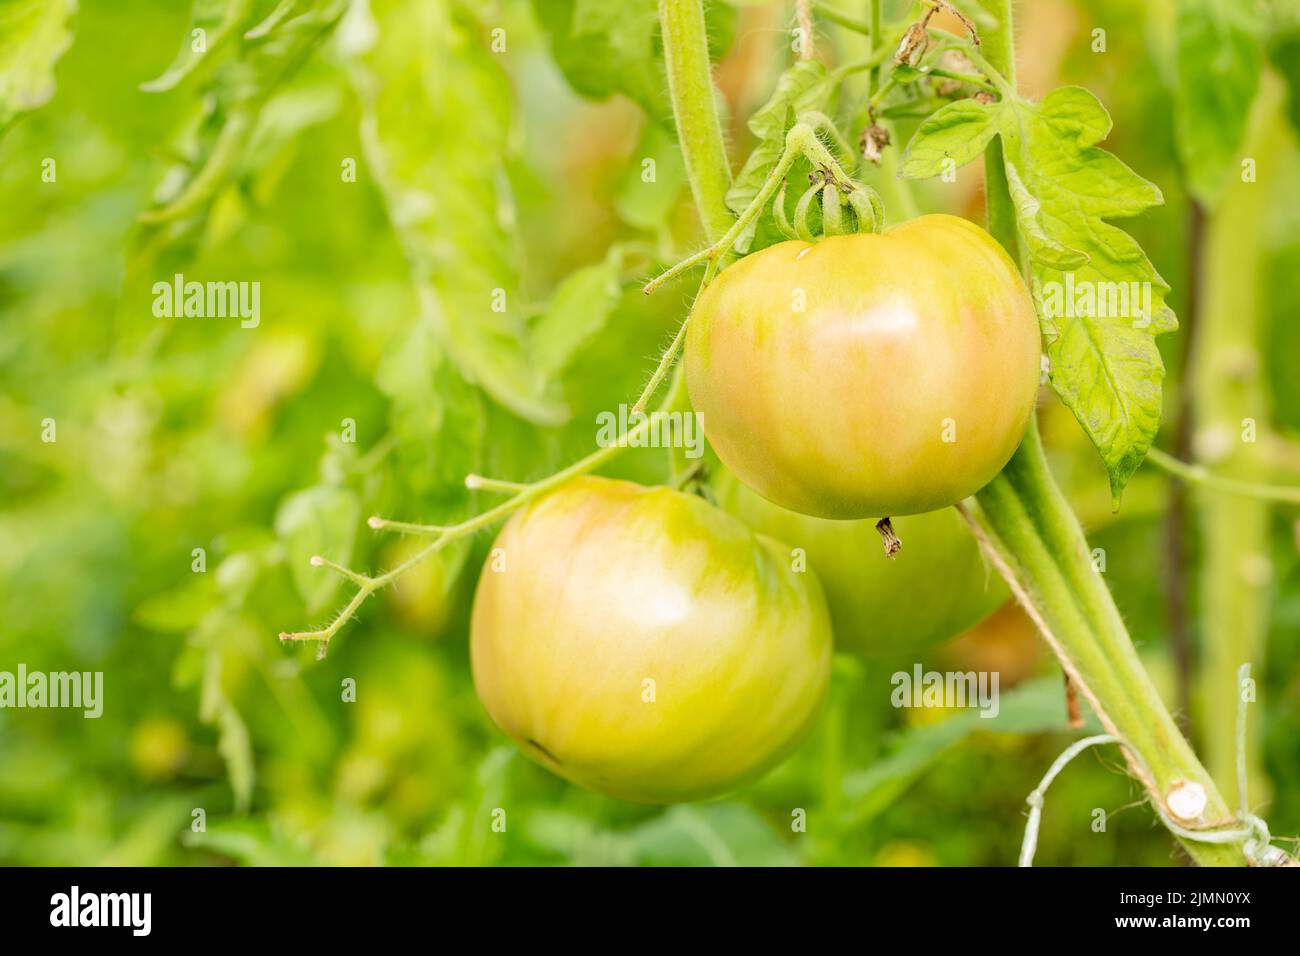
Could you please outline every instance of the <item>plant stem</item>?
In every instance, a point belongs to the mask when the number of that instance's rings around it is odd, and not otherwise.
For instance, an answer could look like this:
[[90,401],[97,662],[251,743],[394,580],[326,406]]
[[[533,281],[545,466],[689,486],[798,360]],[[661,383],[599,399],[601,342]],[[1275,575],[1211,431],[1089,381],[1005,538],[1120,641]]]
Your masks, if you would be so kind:
[[542,480],[521,486],[508,500],[459,523],[445,526],[433,526],[371,518],[368,523],[374,529],[430,536],[433,540],[407,559],[383,574],[368,576],[322,559],[312,560],[314,564],[341,574],[357,585],[358,590],[327,627],[315,631],[282,632],[279,636],[282,641],[317,641],[320,649],[318,656],[323,657],[329,642],[354,615],[368,597],[454,541],[493,525],[519,508],[573,478],[593,471],[637,443],[643,434],[658,426],[679,397],[683,385],[678,375],[673,381],[661,407],[638,423],[614,444],[603,447]]
[[[1068,675],[1088,701],[1107,731],[1120,739],[1131,773],[1145,786],[1162,817],[1170,815],[1167,796],[1176,785],[1195,784],[1205,789],[1206,807],[1194,821],[1180,820],[1184,826],[1209,829],[1235,826],[1235,820],[1214,783],[1178,729],[1140,661],[1105,583],[1095,568],[1079,523],[1049,471],[1035,423],[1031,422],[1021,446],[1001,474],[977,494],[974,520],[980,542],[1037,624]],[[995,138],[986,153],[986,190],[990,232],[1017,258],[1016,228],[999,145]],[[992,0],[986,6],[998,21],[998,31],[984,35],[984,47],[993,68],[1014,85],[1011,0]],[[1183,844],[1194,859],[1205,865],[1243,865],[1246,859],[1239,844],[1207,843],[1183,837]]]
[[[882,44],[881,27],[881,16],[882,0],[870,0],[870,45],[873,59],[884,51]],[[879,85],[880,68],[877,64],[871,70],[869,75],[868,94],[869,99],[874,97]]]
[[710,241],[715,241],[731,226],[732,217],[725,200],[731,181],[716,103],[701,0],[660,0],[659,8],[667,74],[678,136],[695,203]]
[[[1209,829],[1234,825],[1234,818],[1214,784],[1179,731],[1143,667],[1109,591],[1094,566],[1081,527],[1049,472],[1036,426],[1032,424],[1020,448],[1001,474],[976,496],[975,520],[983,533],[981,543],[998,557],[996,562],[1021,602],[1030,612],[1067,674],[1087,699],[1106,730],[1122,740],[1132,774],[1143,783],[1159,810],[1169,815],[1166,797],[1176,784],[1191,782],[1205,788],[1207,807],[1193,825]],[[1240,847],[1185,840],[1184,845],[1196,861],[1209,865],[1244,864]]]
[[[1199,603],[1202,642],[1196,682],[1197,722],[1207,763],[1234,803],[1237,743],[1232,724],[1238,703],[1238,687],[1228,676],[1248,662],[1263,675],[1271,580],[1269,499],[1300,504],[1300,488],[1281,488],[1260,482],[1272,471],[1258,437],[1268,431],[1271,401],[1262,357],[1263,311],[1258,297],[1266,220],[1276,195],[1262,183],[1243,183],[1236,176],[1207,216],[1202,266],[1196,275],[1202,307],[1198,337],[1189,360],[1187,382],[1193,398],[1194,447],[1219,443],[1224,453],[1215,459],[1213,476],[1198,466],[1180,465],[1181,474],[1207,490],[1233,493],[1195,495],[1201,543]],[[1285,151],[1282,84],[1271,74],[1265,74],[1243,150],[1266,169]],[[1268,801],[1267,777],[1261,765],[1258,728],[1251,728],[1244,753],[1253,800]],[[1242,433],[1246,421],[1253,422],[1254,442]],[[1197,436],[1222,436],[1214,442],[1196,441]]]
[[806,155],[811,161],[825,165],[844,181],[849,181],[838,163],[817,138],[811,126],[798,122],[787,134],[783,153],[758,192],[742,214],[728,225],[719,238],[709,246],[687,257],[643,285],[644,294],[651,294],[664,283],[694,266],[707,261],[711,273],[731,249],[749,223],[753,221],[776,193],[790,168],[800,155]]
[[814,11],[821,17],[846,29],[867,36],[871,35],[871,26],[868,22],[851,17],[832,5],[821,2],[814,2],[812,6]]
[[[1147,454],[1147,459],[1162,470],[1190,484],[1231,496],[1266,501],[1300,504],[1300,487],[1272,484],[1238,479],[1214,473],[1203,466],[1183,462],[1153,447]],[[1234,309],[1234,317],[1238,314]]]
[[[997,20],[997,29],[981,31],[980,38],[983,53],[980,59],[985,60],[1004,78],[1010,89],[1015,90],[1017,80],[1014,45],[1013,20],[1013,0],[983,0],[983,8]],[[972,57],[973,62],[980,63]]]

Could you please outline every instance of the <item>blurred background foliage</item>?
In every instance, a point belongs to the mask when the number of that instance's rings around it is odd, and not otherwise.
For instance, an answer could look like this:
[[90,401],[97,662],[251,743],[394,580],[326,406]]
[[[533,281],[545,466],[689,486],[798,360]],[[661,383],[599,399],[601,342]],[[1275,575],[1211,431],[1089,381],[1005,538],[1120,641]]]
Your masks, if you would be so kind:
[[[281,646],[276,633],[324,623],[346,596],[337,579],[305,562],[315,552],[365,570],[399,564],[411,543],[370,532],[367,514],[431,523],[469,515],[492,501],[462,485],[469,471],[518,480],[540,478],[592,448],[596,414],[633,400],[690,301],[690,279],[645,298],[638,282],[700,241],[667,105],[653,1],[202,0],[194,5],[147,0],[0,0],[0,669],[103,671],[105,714],[95,721],[68,710],[0,710],[0,862],[15,864],[656,864],[973,865],[1014,861],[1028,793],[1068,740],[1059,672],[1014,607],[927,654],[926,667],[1000,670],[1004,692],[1000,716],[891,709],[889,674],[912,663],[837,658],[831,699],[810,741],[762,782],[723,801],[662,809],[621,804],[567,784],[521,757],[491,725],[472,692],[466,641],[469,602],[490,534],[438,556],[370,600],[318,663],[310,646]],[[1181,316],[1198,266],[1188,182],[1205,182],[1199,151],[1237,147],[1208,143],[1266,70],[1287,80],[1275,165],[1259,171],[1263,366],[1277,475],[1300,475],[1300,165],[1295,147],[1300,20],[1292,2],[1262,3],[1243,44],[1217,42],[1189,76],[1172,0],[1035,0],[1020,7],[1020,86],[1036,96],[1069,82],[1094,89],[1116,119],[1107,147],[1162,189],[1167,204],[1128,225],[1171,286]],[[1169,551],[1170,484],[1145,468],[1112,515],[1102,466],[1069,414],[1044,393],[1042,429],[1138,644],[1173,707],[1197,715],[1171,636],[1170,587],[1185,587],[1193,653],[1218,635],[1198,613],[1198,536]],[[1274,508],[1262,543],[1269,624],[1255,722],[1273,832],[1300,833],[1300,532],[1294,509]],[[1110,752],[1081,759],[1052,786],[1039,843],[1039,864],[1173,864],[1181,859]],[[734,168],[755,144],[745,124],[791,59],[792,3],[712,2],[707,9]],[[189,279],[261,282],[262,321],[155,318],[150,287],[180,271]],[[981,218],[978,168],[917,188],[919,206]],[[863,39],[818,16],[817,52],[832,64],[862,53]],[[1185,335],[1160,339],[1171,376],[1164,446],[1179,415]],[[626,453],[609,470],[647,483],[664,480],[661,452]],[[192,27],[206,29],[207,53],[188,53]],[[485,289],[504,289],[505,311],[485,309]],[[1109,814],[1106,834],[1092,831],[1094,807]],[[46,418],[57,424],[57,442],[40,440]]]

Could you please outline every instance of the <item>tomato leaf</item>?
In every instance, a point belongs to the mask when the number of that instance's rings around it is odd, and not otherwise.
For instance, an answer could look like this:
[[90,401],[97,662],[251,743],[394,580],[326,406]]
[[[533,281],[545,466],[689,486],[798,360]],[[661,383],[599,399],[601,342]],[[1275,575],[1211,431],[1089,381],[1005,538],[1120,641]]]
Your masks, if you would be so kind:
[[250,11],[252,0],[194,0],[189,27],[186,31],[180,48],[174,60],[160,76],[140,85],[143,92],[162,92],[172,89],[197,69],[200,63],[211,62],[213,56],[233,38],[237,36],[237,30]]
[[205,575],[196,575],[193,580],[174,588],[151,595],[142,601],[132,612],[132,621],[142,627],[161,632],[185,632],[197,626],[214,602],[214,589],[211,579]]
[[[1002,693],[997,716],[988,719],[976,710],[962,711],[938,723],[913,727],[898,735],[898,744],[889,755],[863,770],[844,776],[843,787],[847,803],[846,816],[856,827],[887,809],[951,747],[979,731],[1019,734],[1067,730],[1067,716],[1059,679],[1037,678]],[[1101,730],[1096,717],[1087,710],[1085,730]]]
[[519,306],[522,298],[513,225],[513,198],[502,160],[512,149],[509,126],[510,82],[477,34],[479,26],[465,11],[409,0],[387,4],[379,12],[378,41],[355,59],[354,81],[363,102],[362,138],[366,156],[407,255],[423,321],[432,325],[440,345],[465,377],[515,414],[537,424],[556,425],[568,419],[569,412],[529,358],[528,328]]
[[945,106],[928,117],[919,127],[906,148],[900,164],[900,176],[910,179],[927,178],[940,175],[970,162],[980,156],[997,130],[997,110],[995,105],[984,105],[972,99],[963,99]]
[[[345,0],[303,0],[299,14],[288,21],[276,22],[275,28],[241,41],[236,55],[220,64],[204,88],[207,94],[200,119],[186,139],[192,140],[182,152],[195,154],[184,162],[172,167],[155,197],[157,204],[140,218],[156,227],[165,227],[178,220],[190,220],[190,227],[202,225],[213,200],[233,179],[254,138],[261,111],[275,91],[297,71],[334,30],[345,9]],[[168,80],[168,74],[142,87],[151,92],[169,88],[197,67],[190,63],[181,75]],[[186,232],[185,226],[174,229],[173,242]],[[234,27],[222,21],[223,37]],[[247,8],[238,14],[237,26],[247,13]],[[213,39],[204,58],[211,58]],[[234,17],[236,4],[231,4],[230,15]]]
[[968,138],[986,145],[994,131],[1001,137],[1005,168],[1020,235],[1030,259],[1031,283],[1048,353],[1051,385],[1076,417],[1102,455],[1116,502],[1153,441],[1160,421],[1164,367],[1153,337],[1176,328],[1176,318],[1164,300],[1169,288],[1133,238],[1106,220],[1131,217],[1163,201],[1160,190],[1096,144],[1108,135],[1112,123],[1103,105],[1089,92],[1076,86],[1057,89],[1038,104],[1018,98],[984,106],[960,101],[939,111],[918,129],[903,158],[902,173],[907,179],[937,174],[946,158],[969,161],[979,153],[964,143]]
[[615,209],[623,221],[637,228],[657,231],[664,228],[671,212],[686,183],[685,167],[675,138],[660,124],[646,122],[641,140],[633,154],[633,158],[619,184],[615,199]]
[[1175,124],[1178,148],[1190,192],[1205,205],[1212,208],[1221,193],[1245,135],[1250,106],[1258,88],[1262,64],[1261,27],[1252,5],[1233,0],[1182,0],[1178,4],[1175,34],[1177,86],[1175,92]]
[[[753,113],[748,122],[749,129],[759,140],[725,196],[729,208],[738,215],[745,210],[757,195],[784,150],[786,134],[801,113],[812,110],[825,111],[834,88],[824,66],[816,60],[800,60],[786,70],[779,79],[776,88],[766,104]],[[736,243],[737,250],[743,252],[750,248],[757,223],[756,219]]]
[[7,128],[19,113],[40,107],[53,96],[55,89],[53,66],[71,45],[73,35],[69,24],[76,7],[74,0],[12,0],[0,6],[0,132]]
[[311,557],[318,554],[345,567],[351,560],[361,508],[356,494],[343,488],[320,485],[292,494],[281,503],[275,518],[275,530],[285,546],[288,563],[296,585],[310,614],[318,613],[333,599],[342,580],[336,574],[310,564]]
[[549,380],[562,373],[584,344],[604,327],[622,294],[621,276],[623,261],[622,249],[615,244],[600,263],[580,269],[564,279],[555,290],[545,312],[533,322],[534,360],[540,374]]
[[408,333],[397,338],[388,349],[376,373],[376,385],[391,399],[390,428],[399,441],[395,453],[410,491],[416,498],[431,496],[463,503],[469,498],[463,482],[466,475],[479,470],[485,434],[485,419],[481,393],[466,382],[442,351],[429,324],[418,320]]
[[278,827],[263,819],[223,819],[208,822],[206,829],[195,832],[185,832],[183,840],[186,846],[201,848],[228,858],[246,866],[295,867],[324,865],[300,839],[296,839]]
[[603,99],[615,93],[622,93],[653,112],[663,114],[666,97],[661,96],[662,78],[657,66],[654,40],[656,6],[653,0],[626,0],[618,4],[588,0],[534,0],[533,7],[539,22],[546,33],[552,54],[569,84],[578,94],[595,99]]
[[560,856],[578,865],[602,866],[789,866],[797,864],[797,857],[759,813],[739,802],[674,806],[642,823],[623,829],[604,829],[586,817],[568,811],[548,808],[531,812],[526,821],[524,839],[545,853]]
[[[574,91],[585,97],[601,100],[619,92],[638,103],[655,122],[670,128],[672,120],[663,61],[656,0],[537,0],[533,0],[533,11],[546,36],[552,57]],[[727,48],[734,32],[736,13],[730,4],[710,3],[704,8],[710,57],[716,61]]]

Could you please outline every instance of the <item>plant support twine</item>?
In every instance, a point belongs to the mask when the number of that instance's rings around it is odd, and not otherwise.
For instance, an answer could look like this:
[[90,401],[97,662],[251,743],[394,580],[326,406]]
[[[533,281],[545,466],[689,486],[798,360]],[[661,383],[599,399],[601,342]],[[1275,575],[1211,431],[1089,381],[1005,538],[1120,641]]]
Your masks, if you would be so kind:
[[[1246,754],[1247,700],[1243,689],[1250,676],[1250,664],[1242,664],[1238,671],[1238,704],[1236,729],[1238,788],[1240,801],[1237,819],[1241,826],[1208,830],[1187,829],[1174,821],[1158,803],[1153,804],[1166,827],[1176,835],[1184,839],[1216,844],[1240,843],[1243,852],[1251,866],[1296,866],[1300,864],[1281,849],[1271,845],[1271,834],[1264,820],[1250,812],[1247,787]],[[1030,808],[1019,858],[1019,867],[1031,867],[1036,848],[1045,794],[1051,783],[1070,761],[1090,747],[1113,743],[1121,745],[1132,759],[1141,760],[1141,756],[1125,745],[1122,739],[1112,734],[1100,734],[1078,740],[1061,753],[1026,800]]]

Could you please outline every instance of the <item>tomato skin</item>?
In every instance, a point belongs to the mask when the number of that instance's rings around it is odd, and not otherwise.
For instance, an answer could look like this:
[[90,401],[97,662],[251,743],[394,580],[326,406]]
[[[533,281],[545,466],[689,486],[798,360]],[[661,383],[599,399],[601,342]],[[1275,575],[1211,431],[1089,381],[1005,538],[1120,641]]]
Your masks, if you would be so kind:
[[829,237],[812,245],[794,240],[769,247],[732,264],[703,292],[692,314],[686,340],[685,367],[690,398],[719,457],[742,481],[773,502],[800,513],[840,519],[909,515],[938,510],[973,494],[1000,471],[1021,441],[1034,405],[1040,371],[1040,338],[1032,300],[1011,259],[985,231],[955,216],[927,215],[876,234]]
[[757,777],[789,753],[811,727],[827,690],[832,644],[824,598],[814,574],[792,572],[785,547],[760,537],[702,499],[665,488],[649,489],[627,482],[582,476],[512,515],[493,547],[505,570],[493,571],[491,557],[480,578],[471,622],[471,660],[476,689],[490,716],[529,756],[565,778],[602,793],[641,803],[667,803],[715,796]]
[[902,541],[902,551],[892,560],[884,555],[882,542],[872,520],[836,521],[795,513],[768,502],[724,470],[711,481],[719,505],[758,532],[806,552],[808,565],[822,583],[828,603],[837,648],[871,658],[908,656],[964,631],[997,609],[1009,595],[1000,577],[985,565],[977,543],[954,508],[893,519],[894,528]]

